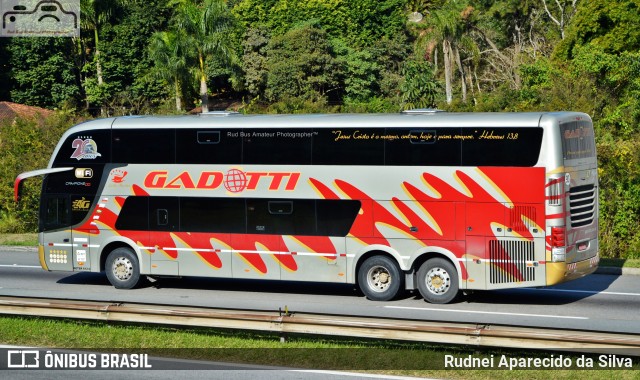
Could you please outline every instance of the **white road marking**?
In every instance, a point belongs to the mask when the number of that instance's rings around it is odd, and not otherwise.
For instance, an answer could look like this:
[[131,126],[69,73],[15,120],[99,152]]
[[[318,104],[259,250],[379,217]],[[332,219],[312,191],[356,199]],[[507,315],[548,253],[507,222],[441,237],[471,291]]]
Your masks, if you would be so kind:
[[393,306],[384,306],[385,308],[404,309],[424,311],[451,312],[458,313],[481,314],[497,315],[514,316],[534,317],[545,318],[575,319],[586,320],[590,319],[588,317],[568,316],[543,315],[537,314],[512,313],[502,312],[493,312],[477,311],[469,310],[447,309],[427,308],[415,307]]
[[378,379],[401,380],[418,380],[416,379],[430,380],[427,378],[421,378],[401,376],[378,374],[356,373],[335,371],[325,370],[299,370],[289,370],[286,372],[310,373],[328,375],[336,376],[355,377],[367,378]]
[[557,292],[573,293],[577,293],[597,295],[601,294],[606,295],[612,295],[633,296],[640,296],[640,293],[629,293],[617,292],[595,291],[581,290],[559,289],[537,289],[523,288],[518,290],[540,291]]
[[14,264],[8,265],[4,265],[0,264],[0,267],[4,267],[19,268],[41,268],[41,266],[22,265]]

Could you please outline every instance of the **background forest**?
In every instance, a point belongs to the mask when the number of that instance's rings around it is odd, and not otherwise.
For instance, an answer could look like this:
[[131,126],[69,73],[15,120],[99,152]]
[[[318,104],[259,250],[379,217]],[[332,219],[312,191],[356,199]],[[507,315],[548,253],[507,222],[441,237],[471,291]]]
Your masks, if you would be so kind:
[[0,99],[59,110],[43,124],[29,119],[3,125],[0,134],[0,232],[35,231],[38,183],[28,180],[26,200],[16,207],[12,199],[13,178],[20,172],[44,167],[62,131],[80,120],[100,116],[157,113],[181,113],[230,108],[250,113],[367,112],[396,112],[406,108],[433,107],[451,111],[534,111],[573,110],[589,113],[595,122],[600,165],[601,247],[605,257],[640,258],[640,27],[640,0],[264,0],[81,0],[81,38],[0,38]]

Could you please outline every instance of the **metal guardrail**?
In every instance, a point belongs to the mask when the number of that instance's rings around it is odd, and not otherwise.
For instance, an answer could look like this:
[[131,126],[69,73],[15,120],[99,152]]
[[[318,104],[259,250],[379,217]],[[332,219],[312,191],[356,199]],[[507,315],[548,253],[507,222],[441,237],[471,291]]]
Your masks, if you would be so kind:
[[99,320],[107,322],[125,322],[265,331],[283,334],[287,333],[342,336],[467,345],[472,346],[538,349],[640,356],[640,334],[627,334],[494,325],[427,321],[333,315],[236,310],[144,304],[132,304],[71,300],[0,297],[0,314],[38,316]]

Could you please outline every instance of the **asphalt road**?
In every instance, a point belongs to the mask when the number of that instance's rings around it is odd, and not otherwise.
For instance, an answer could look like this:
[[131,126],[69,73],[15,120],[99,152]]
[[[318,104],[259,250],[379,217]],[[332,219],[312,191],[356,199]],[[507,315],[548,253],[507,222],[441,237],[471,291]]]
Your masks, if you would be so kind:
[[268,281],[255,281],[199,278],[163,279],[146,287],[130,290],[119,290],[112,287],[102,273],[46,272],[40,268],[36,252],[30,251],[0,250],[0,295],[162,304],[257,310],[276,310],[287,307],[290,312],[299,312],[378,317],[409,318],[409,319],[559,328],[613,332],[640,333],[640,276],[594,275],[554,287],[535,289],[516,289],[475,293],[456,303],[445,305],[428,304],[416,293],[408,293],[402,298],[389,302],[375,302],[367,300],[353,285]]

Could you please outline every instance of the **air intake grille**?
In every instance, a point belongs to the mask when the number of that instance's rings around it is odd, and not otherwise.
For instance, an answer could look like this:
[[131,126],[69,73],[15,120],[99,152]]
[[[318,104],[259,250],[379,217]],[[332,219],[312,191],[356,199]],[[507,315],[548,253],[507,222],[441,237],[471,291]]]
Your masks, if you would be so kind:
[[593,222],[595,213],[596,197],[596,189],[594,185],[585,185],[572,188],[570,192],[570,214],[572,227],[579,227],[589,225]]
[[534,252],[534,241],[507,240],[494,240],[489,241],[490,261],[490,284],[500,284],[516,282],[520,282],[535,281]]

